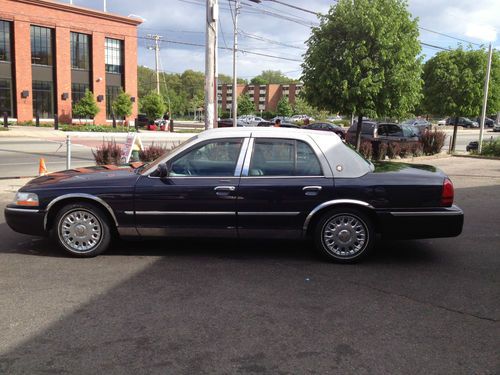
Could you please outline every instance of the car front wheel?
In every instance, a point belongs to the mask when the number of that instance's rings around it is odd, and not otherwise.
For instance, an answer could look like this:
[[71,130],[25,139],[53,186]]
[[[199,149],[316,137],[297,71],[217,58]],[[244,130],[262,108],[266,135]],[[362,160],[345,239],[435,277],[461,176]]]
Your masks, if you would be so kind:
[[349,208],[331,210],[324,214],[319,221],[315,229],[314,238],[317,250],[327,259],[342,263],[353,263],[358,261],[367,255],[373,247],[374,239],[374,231],[373,224],[369,217],[358,210]]
[[62,249],[74,256],[81,257],[92,257],[101,253],[107,249],[111,241],[111,233],[110,224],[105,214],[100,208],[88,203],[83,202],[64,206],[57,214],[54,227],[52,232],[53,236]]

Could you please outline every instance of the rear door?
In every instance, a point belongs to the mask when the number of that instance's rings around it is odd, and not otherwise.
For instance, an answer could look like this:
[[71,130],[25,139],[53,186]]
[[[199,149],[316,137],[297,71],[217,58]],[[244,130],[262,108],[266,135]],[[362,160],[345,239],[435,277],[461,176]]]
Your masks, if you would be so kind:
[[238,191],[238,201],[237,205],[238,219],[238,234],[243,237],[263,236],[264,237],[293,238],[301,236],[304,222],[308,214],[317,206],[333,195],[333,178],[325,176],[318,158],[317,146],[304,140],[277,138],[251,138]]

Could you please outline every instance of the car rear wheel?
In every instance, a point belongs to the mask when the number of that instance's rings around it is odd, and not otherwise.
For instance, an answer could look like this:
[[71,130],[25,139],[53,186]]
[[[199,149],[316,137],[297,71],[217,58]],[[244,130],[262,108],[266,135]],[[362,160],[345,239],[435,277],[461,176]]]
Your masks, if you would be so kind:
[[315,228],[314,238],[317,250],[327,259],[342,263],[353,263],[358,261],[367,255],[373,247],[374,237],[374,231],[373,224],[369,217],[358,210],[349,208],[342,208],[329,211],[322,216]]
[[100,208],[88,203],[83,202],[64,206],[57,214],[54,227],[52,233],[54,238],[58,243],[62,249],[74,256],[79,257],[93,257],[103,252],[109,247],[111,240],[111,227],[106,215]]

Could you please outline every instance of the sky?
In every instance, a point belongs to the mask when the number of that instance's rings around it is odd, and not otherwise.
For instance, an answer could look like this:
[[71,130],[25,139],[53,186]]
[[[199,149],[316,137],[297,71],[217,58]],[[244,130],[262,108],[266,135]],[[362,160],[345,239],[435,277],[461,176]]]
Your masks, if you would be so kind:
[[[259,5],[247,0],[241,0],[242,7],[238,20],[238,28],[240,32],[238,38],[239,50],[237,68],[239,77],[249,79],[257,75],[263,70],[280,70],[290,77],[299,79],[301,72],[300,65],[301,56],[306,52],[305,43],[310,34],[310,27],[318,24],[316,16],[312,14],[281,5],[270,0],[263,0]],[[163,38],[161,45],[161,71],[180,73],[187,69],[204,71],[205,52],[204,47],[174,43],[178,42],[205,45],[205,0],[107,0],[107,11],[125,16],[134,15],[139,16],[145,20],[138,30],[138,64],[154,69],[154,51],[147,49],[152,43],[146,39],[148,34],[160,34]],[[495,48],[500,49],[500,0],[408,0],[409,10],[413,17],[418,17],[419,21],[421,42],[444,48],[452,48],[472,42],[475,49],[492,41]],[[232,48],[233,38],[233,24],[230,3],[234,11],[234,1],[219,0],[220,7],[218,40],[220,47]],[[326,13],[335,2],[330,0],[280,0],[280,1],[316,12]],[[228,50],[219,50],[219,73],[232,75],[232,52]],[[73,0],[73,4],[99,10],[103,10],[103,0]],[[437,53],[439,49],[423,45],[422,53],[426,59]],[[281,57],[281,59],[247,54],[244,50]],[[463,40],[457,40],[432,32],[433,31]]]

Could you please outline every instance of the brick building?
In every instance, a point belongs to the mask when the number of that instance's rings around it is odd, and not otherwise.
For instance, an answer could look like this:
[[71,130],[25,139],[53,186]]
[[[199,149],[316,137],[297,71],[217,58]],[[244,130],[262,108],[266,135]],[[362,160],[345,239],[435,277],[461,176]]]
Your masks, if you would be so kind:
[[[255,106],[255,111],[276,111],[278,102],[284,97],[288,99],[291,105],[295,104],[295,99],[302,89],[302,84],[278,84],[256,85],[249,85],[237,84],[237,97],[243,93],[248,95],[253,99]],[[218,85],[218,103],[221,107],[223,111],[230,111],[231,109],[233,95],[232,94],[232,85],[224,84]]]
[[137,27],[142,22],[138,19],[125,17],[49,0],[0,0],[0,114],[6,112],[12,118],[16,118],[20,122],[33,120],[37,111],[42,119],[51,119],[57,113],[61,122],[70,122],[72,118],[72,105],[82,97],[86,88],[93,92],[100,110],[95,119],[96,124],[104,124],[111,116],[111,103],[121,89],[130,94],[133,102],[133,119],[137,114]]

